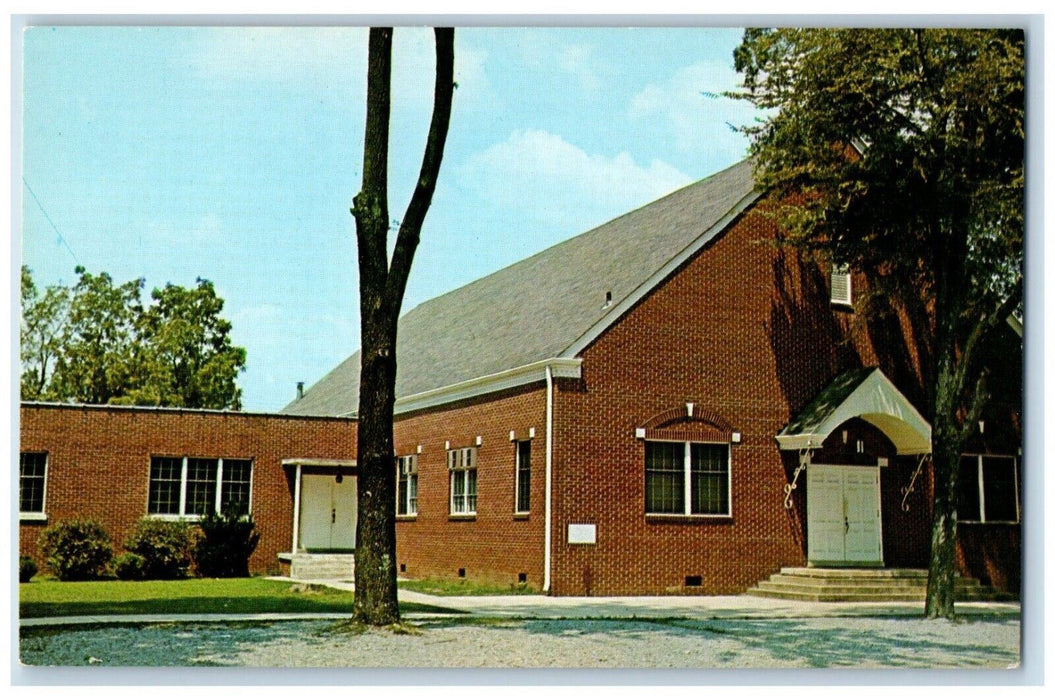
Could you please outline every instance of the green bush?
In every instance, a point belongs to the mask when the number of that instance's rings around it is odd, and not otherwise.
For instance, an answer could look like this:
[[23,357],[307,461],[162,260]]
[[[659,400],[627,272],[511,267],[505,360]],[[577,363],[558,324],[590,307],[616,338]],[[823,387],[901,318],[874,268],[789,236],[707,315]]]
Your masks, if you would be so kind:
[[112,558],[112,546],[110,538],[99,523],[90,519],[77,518],[70,520],[62,521],[45,529],[38,541],[38,545],[48,567],[61,581],[87,580],[99,578],[105,574],[106,569]]
[[251,515],[241,515],[233,511],[227,511],[221,515],[210,513],[203,517],[199,524],[200,532],[195,542],[194,551],[195,568],[200,577],[249,577],[248,564],[249,558],[260,540]]
[[28,583],[38,571],[37,565],[32,557],[25,555],[21,555],[19,559],[19,583]]
[[142,558],[142,577],[149,579],[173,579],[186,577],[191,566],[191,538],[189,526],[181,521],[169,521],[146,518],[139,521],[124,545],[125,551],[138,555]]
[[145,559],[141,555],[131,552],[127,552],[114,559],[114,570],[117,577],[122,580],[141,580],[145,578]]

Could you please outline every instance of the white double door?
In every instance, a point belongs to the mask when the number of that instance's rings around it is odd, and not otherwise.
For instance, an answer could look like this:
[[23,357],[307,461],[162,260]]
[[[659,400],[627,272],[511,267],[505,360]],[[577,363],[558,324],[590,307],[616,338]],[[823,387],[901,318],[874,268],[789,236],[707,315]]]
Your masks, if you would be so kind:
[[341,552],[354,550],[357,519],[357,478],[346,476],[338,483],[334,474],[303,474],[301,478],[301,487],[299,535],[300,550]]
[[808,559],[811,563],[830,566],[849,565],[882,566],[881,501],[878,467],[834,465],[810,465],[807,469],[807,525]]

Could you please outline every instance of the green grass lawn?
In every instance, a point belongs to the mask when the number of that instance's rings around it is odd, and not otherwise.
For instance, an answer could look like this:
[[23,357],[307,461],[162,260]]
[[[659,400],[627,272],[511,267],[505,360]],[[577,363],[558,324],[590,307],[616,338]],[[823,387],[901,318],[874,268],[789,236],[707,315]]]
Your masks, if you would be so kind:
[[412,580],[408,579],[398,581],[399,588],[426,594],[441,596],[483,596],[506,595],[537,594],[538,591],[523,585],[512,585],[484,584],[472,582],[465,579],[420,579]]
[[[51,580],[39,580],[19,585],[19,611],[22,618],[87,615],[217,613],[311,612],[353,612],[354,593],[321,586],[307,586],[259,578],[231,579],[191,579],[171,581],[118,581],[62,582]],[[426,612],[455,612],[448,609],[402,602],[400,608],[403,613]]]

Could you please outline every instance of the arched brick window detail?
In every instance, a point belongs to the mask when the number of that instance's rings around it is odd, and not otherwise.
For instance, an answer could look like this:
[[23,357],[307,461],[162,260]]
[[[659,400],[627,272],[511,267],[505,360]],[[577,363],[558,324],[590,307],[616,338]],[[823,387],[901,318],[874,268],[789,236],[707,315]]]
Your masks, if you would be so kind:
[[648,440],[659,440],[697,442],[732,442],[732,425],[718,414],[712,411],[701,410],[693,405],[686,404],[656,414],[644,422],[636,431],[636,437]]

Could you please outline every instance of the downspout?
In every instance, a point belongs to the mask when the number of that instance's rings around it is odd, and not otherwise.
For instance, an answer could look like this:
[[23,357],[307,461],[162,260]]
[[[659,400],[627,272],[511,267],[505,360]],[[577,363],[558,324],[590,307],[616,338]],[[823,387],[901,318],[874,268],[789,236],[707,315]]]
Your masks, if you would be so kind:
[[549,593],[551,584],[551,557],[552,535],[552,465],[553,443],[553,377],[551,365],[546,365],[546,386],[547,390],[546,405],[546,449],[545,472],[545,509],[544,532],[544,570],[543,593]]

